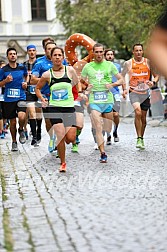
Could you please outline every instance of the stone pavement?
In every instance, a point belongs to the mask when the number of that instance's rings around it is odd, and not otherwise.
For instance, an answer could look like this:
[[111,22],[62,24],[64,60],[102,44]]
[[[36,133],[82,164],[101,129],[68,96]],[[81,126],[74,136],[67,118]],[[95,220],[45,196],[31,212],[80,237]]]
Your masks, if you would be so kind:
[[31,252],[129,252],[167,252],[167,163],[167,127],[151,127],[162,125],[162,123],[155,125],[150,118],[146,131],[145,144],[147,148],[143,151],[135,149],[136,137],[132,118],[122,118],[119,130],[120,142],[105,147],[108,155],[108,164],[99,164],[99,151],[92,150],[94,145],[90,129],[89,117],[85,115],[85,128],[80,137],[79,153],[71,153],[71,145],[67,146],[67,166],[68,170],[66,174],[58,174],[59,161],[54,154],[49,154],[47,150],[48,137],[44,127],[40,146],[35,148],[30,146],[30,139],[23,145],[19,144],[19,153],[11,153],[11,141],[9,136],[4,140],[0,140],[0,168],[1,182],[0,191],[1,195],[0,202],[0,251]]

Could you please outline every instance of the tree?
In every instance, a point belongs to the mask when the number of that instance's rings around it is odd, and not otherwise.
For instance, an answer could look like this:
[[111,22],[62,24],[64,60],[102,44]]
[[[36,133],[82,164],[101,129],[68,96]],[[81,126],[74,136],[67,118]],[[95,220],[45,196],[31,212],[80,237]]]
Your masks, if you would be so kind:
[[57,18],[63,25],[66,31],[66,35],[67,39],[71,34],[78,32],[89,36],[95,41],[103,43],[107,48],[110,47],[114,49],[118,54],[119,58],[129,59],[131,56],[132,45],[139,42],[145,44],[150,32],[154,26],[157,18],[162,11],[165,5],[165,1],[147,0],[116,0],[118,1],[112,0],[86,0],[88,1],[82,0],[71,1],[67,0],[56,0],[56,10]]

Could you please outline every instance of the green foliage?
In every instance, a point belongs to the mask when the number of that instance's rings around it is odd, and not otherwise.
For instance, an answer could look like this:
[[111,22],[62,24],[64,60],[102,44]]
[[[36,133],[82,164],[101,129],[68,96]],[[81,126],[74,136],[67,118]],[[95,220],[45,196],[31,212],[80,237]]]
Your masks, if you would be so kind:
[[166,1],[146,0],[99,0],[86,0],[88,1],[80,0],[72,1],[73,3],[67,0],[56,0],[56,9],[57,19],[62,23],[65,28],[67,38],[72,34],[77,32],[82,33],[89,36],[95,41],[103,43],[106,47],[110,47],[117,51],[118,53],[117,57],[127,59],[131,57],[131,52],[133,44],[139,42],[145,44],[151,31],[154,26],[158,16],[162,13]]

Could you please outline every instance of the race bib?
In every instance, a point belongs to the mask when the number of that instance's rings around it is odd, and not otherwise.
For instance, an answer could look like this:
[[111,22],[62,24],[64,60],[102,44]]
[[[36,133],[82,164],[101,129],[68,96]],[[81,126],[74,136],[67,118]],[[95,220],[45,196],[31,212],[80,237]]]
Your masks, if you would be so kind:
[[35,89],[36,85],[30,85],[29,87],[28,85],[28,90],[31,94],[35,94]]
[[53,90],[52,93],[52,100],[64,100],[68,99],[68,90],[67,89],[64,89],[60,90]]
[[94,92],[94,101],[97,102],[104,102],[108,100],[108,93],[105,91],[97,91],[99,92]]
[[12,98],[20,98],[20,89],[18,89],[8,88],[7,93],[7,97]]
[[2,94],[0,94],[0,101],[4,101],[4,95]]
[[120,96],[120,94],[115,94],[114,97],[115,101],[121,101]]
[[149,88],[149,86],[145,83],[139,83],[134,89],[135,91],[144,92],[142,91],[147,91]]

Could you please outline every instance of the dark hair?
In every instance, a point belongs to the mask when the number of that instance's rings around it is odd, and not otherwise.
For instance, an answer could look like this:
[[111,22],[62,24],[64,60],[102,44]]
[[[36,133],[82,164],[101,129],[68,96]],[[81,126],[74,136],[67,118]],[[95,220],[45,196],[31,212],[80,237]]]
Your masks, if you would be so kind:
[[115,51],[110,48],[106,49],[105,48],[104,56],[106,56],[107,52],[112,51],[113,53],[113,55],[115,55]]
[[63,56],[64,58],[64,50],[60,47],[57,46],[53,48],[52,47],[50,55],[52,56],[54,51],[54,50],[58,49],[61,50]]
[[44,49],[46,50],[47,45],[52,44],[54,44],[56,47],[56,43],[51,41],[50,41],[45,44],[45,48]]
[[13,47],[11,47],[7,49],[6,53],[7,57],[9,52],[10,51],[14,50],[16,53],[17,56],[17,52],[15,48]]
[[48,41],[49,42],[54,42],[54,39],[51,37],[47,37],[42,40],[42,45],[45,50],[45,47]]
[[2,60],[0,60],[0,69],[2,65],[5,64],[6,64],[6,62]]
[[137,43],[133,45],[133,51],[135,47],[136,46],[141,46],[143,50],[143,44],[139,43]]
[[103,47],[103,51],[104,49],[104,48],[103,44],[99,43],[96,43],[95,45],[94,43],[93,50],[94,51],[96,47]]

